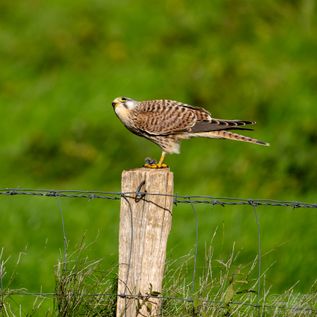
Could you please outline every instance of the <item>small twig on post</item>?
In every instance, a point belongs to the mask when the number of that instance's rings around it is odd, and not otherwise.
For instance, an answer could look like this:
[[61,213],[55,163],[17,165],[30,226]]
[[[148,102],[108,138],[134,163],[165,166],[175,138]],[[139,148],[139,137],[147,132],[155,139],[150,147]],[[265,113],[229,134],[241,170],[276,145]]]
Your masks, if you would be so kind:
[[[161,169],[153,170],[145,168],[141,168],[122,172],[122,194],[120,216],[119,241],[119,265],[118,288],[117,317],[154,316],[158,316],[160,311],[161,299],[158,295],[161,293],[164,270],[165,265],[167,240],[171,227],[172,220],[173,192],[173,174],[167,169]],[[151,195],[154,193],[164,195]]]

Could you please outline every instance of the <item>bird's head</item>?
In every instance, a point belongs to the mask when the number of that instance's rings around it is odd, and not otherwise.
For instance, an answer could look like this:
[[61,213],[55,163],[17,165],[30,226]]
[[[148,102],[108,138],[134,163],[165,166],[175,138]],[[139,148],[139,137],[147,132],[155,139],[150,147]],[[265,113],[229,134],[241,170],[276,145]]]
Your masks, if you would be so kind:
[[113,100],[112,105],[116,114],[119,118],[124,124],[124,125],[129,126],[131,110],[135,109],[135,108],[138,104],[138,102],[130,98],[124,97],[118,97]]
[[128,110],[132,110],[137,106],[138,102],[130,98],[126,97],[118,97],[113,100],[112,105],[115,111],[119,110],[120,112],[120,107],[123,111],[124,109]]

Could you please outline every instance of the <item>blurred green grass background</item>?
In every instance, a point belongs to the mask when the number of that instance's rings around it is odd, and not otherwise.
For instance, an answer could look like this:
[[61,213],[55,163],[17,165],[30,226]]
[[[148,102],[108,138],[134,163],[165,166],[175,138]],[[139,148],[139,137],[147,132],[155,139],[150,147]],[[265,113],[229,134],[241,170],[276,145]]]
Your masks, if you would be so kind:
[[[194,1],[174,0],[156,2],[142,1],[32,1],[0,1],[0,106],[1,112],[0,187],[17,187],[119,191],[121,170],[141,166],[146,156],[158,158],[161,152],[158,147],[129,133],[114,115],[110,102],[117,96],[127,96],[138,100],[168,98],[207,108],[216,118],[257,120],[256,130],[251,135],[271,143],[270,148],[235,142],[211,140],[193,140],[182,143],[182,155],[167,156],[167,162],[175,175],[175,193],[296,200],[316,202],[317,170],[316,166],[317,148],[317,45],[316,6],[314,0],[284,1]],[[93,242],[90,256],[103,259],[105,267],[114,265],[117,259],[118,203],[103,201],[62,200],[22,197],[0,197],[1,215],[1,246],[8,257],[8,271],[12,270],[19,252],[24,252],[13,286],[33,291],[54,289],[53,271],[63,245],[59,204],[63,210],[70,246],[74,246],[84,237]],[[264,268],[272,267],[267,274],[265,283],[275,291],[282,291],[300,281],[295,289],[306,292],[316,278],[316,210],[277,208],[259,208],[263,236]],[[204,247],[218,227],[218,238],[214,241],[215,257],[220,259],[230,253],[235,241],[242,265],[251,262],[257,254],[256,229],[251,207],[215,207],[208,209],[199,207],[199,256],[203,259]],[[175,210],[169,246],[169,258],[180,257],[194,248],[194,218],[191,209],[178,206]]]

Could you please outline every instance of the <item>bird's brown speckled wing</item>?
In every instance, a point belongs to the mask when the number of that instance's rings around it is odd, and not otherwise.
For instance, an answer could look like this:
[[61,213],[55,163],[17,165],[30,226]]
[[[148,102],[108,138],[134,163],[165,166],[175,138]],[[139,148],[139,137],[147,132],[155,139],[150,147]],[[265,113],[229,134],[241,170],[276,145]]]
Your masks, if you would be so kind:
[[179,102],[171,100],[152,100],[148,101],[140,102],[134,117],[135,122],[137,127],[147,133],[155,135],[162,135],[173,134],[190,131],[192,127],[194,127],[196,123],[204,120],[208,121],[212,120],[210,114],[205,110],[201,108],[195,108]]
[[147,133],[154,135],[161,135],[176,134],[186,132],[195,133],[224,130],[251,130],[242,126],[256,123],[251,121],[214,119],[206,109],[194,107],[172,100],[149,100],[140,103],[134,115],[134,121],[137,128]]

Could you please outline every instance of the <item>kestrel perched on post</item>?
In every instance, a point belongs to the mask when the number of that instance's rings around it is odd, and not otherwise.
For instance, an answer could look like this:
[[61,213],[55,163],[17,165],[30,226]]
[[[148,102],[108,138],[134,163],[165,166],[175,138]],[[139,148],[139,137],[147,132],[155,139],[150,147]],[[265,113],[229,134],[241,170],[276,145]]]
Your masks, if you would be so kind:
[[256,124],[252,121],[238,120],[225,120],[212,118],[211,114],[206,110],[202,108],[196,107],[176,101],[170,100],[158,100],[138,101],[125,97],[117,97],[112,103],[115,113],[125,126],[133,133],[146,138],[158,145],[162,150],[162,154],[158,163],[144,165],[145,167],[154,168],[164,168],[168,166],[163,163],[166,154],[180,153],[180,141],[194,137],[214,138],[227,139],[252,143],[266,146],[270,145],[268,143],[252,138],[231,132],[231,130],[253,130],[243,126]]

